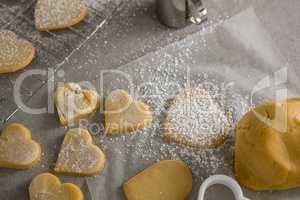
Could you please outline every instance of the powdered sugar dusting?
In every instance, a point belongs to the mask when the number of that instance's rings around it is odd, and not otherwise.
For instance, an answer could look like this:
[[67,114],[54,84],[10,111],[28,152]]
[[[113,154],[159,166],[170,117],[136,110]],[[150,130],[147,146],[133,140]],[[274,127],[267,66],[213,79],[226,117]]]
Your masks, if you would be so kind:
[[28,41],[19,38],[16,34],[11,31],[5,30],[1,30],[0,33],[0,67],[10,67],[16,65],[29,57],[34,48]]
[[47,26],[56,26],[63,25],[71,23],[74,19],[75,18],[79,17],[84,12],[85,12],[87,8],[82,0],[39,0],[36,7],[35,14],[36,26],[39,28],[44,29],[49,27]]
[[65,170],[80,173],[85,173],[89,171],[90,169],[94,169],[99,163],[99,155],[97,155],[97,152],[93,151],[93,149],[91,145],[92,144],[87,141],[87,132],[80,129],[73,129],[68,133],[65,139],[60,152],[59,155],[58,160],[56,164],[56,169],[61,170]]
[[[240,117],[249,109],[246,97],[240,95],[236,90],[233,83],[224,81],[219,77],[220,75],[208,72],[200,72],[196,74],[190,73],[188,67],[185,66],[183,57],[190,55],[189,51],[184,51],[181,56],[175,58],[168,54],[155,53],[150,61],[143,58],[138,60],[123,67],[121,71],[134,77],[135,90],[132,95],[136,95],[136,98],[142,100],[150,106],[153,112],[153,122],[144,130],[118,137],[107,137],[104,135],[97,137],[97,142],[99,142],[107,152],[113,151],[114,156],[118,156],[119,162],[139,162],[156,161],[166,159],[173,159],[182,160],[186,162],[192,170],[197,180],[201,180],[212,174],[219,173],[232,174],[233,152],[233,132],[232,128]],[[228,132],[228,140],[224,145],[216,149],[197,149],[166,142],[163,137],[165,120],[170,108],[170,103],[183,88],[198,88],[204,88],[209,94],[211,98],[209,102],[214,102],[214,109],[221,109],[224,114],[221,118],[222,123],[229,123]],[[121,88],[130,91],[127,80],[115,76],[113,77],[107,76],[104,80],[110,80],[110,84],[107,87],[110,91],[117,88]],[[155,60],[156,56],[160,56],[159,60]],[[184,115],[179,113],[177,118]],[[222,124],[219,128],[223,128]],[[198,109],[203,109],[199,106]]]
[[201,86],[196,88],[188,88],[181,90],[172,103],[167,113],[164,136],[179,143],[188,145],[188,146],[204,148],[207,147],[214,147],[218,146],[223,143],[227,136],[227,129],[229,128],[229,124],[227,119],[223,112],[219,107],[213,100],[210,94],[204,89]]

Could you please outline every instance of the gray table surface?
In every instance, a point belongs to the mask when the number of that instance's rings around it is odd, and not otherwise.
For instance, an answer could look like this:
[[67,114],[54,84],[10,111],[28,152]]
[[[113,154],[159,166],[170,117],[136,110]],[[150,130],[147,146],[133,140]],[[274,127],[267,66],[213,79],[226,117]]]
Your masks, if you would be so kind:
[[[121,9],[116,11],[106,22],[79,50],[75,51],[70,60],[61,66],[65,73],[63,81],[71,81],[94,80],[99,74],[94,72],[107,69],[114,69],[151,52],[158,50],[171,43],[182,39],[189,35],[198,31],[202,31],[203,26],[189,26],[183,29],[169,29],[160,24],[157,19],[155,13],[154,0],[137,0],[133,1],[128,1]],[[281,52],[295,72],[299,72],[298,66],[300,62],[300,11],[300,1],[294,0],[229,0],[225,1],[217,0],[205,0],[204,4],[208,9],[211,20],[205,27],[217,20],[227,18],[251,6],[254,8],[257,15]],[[24,115],[14,102],[12,95],[14,81],[20,73],[15,74],[0,75],[0,97],[1,127],[12,121],[18,121],[23,122],[33,130],[44,130],[48,127],[60,128],[58,122],[52,119],[56,119],[56,115]],[[45,91],[42,86],[46,82],[46,77],[35,77],[26,82],[23,87],[23,98],[27,101],[27,105],[38,107],[46,100],[44,95]],[[9,200],[14,199],[13,188],[4,188],[0,198]],[[48,58],[47,63],[43,68],[54,67],[55,63],[51,63],[52,58]],[[9,175],[8,175],[1,172],[0,179],[1,186]],[[16,185],[16,188],[20,188],[19,196],[23,194],[24,189],[24,185]],[[59,145],[53,143],[53,148],[57,151]],[[35,174],[31,174],[28,178],[28,183]],[[30,66],[39,70],[40,66]]]

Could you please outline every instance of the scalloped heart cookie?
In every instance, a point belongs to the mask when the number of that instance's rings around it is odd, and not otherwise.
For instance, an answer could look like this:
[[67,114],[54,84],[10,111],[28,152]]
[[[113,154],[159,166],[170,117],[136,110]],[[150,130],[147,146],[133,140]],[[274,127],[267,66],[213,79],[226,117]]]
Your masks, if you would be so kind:
[[84,3],[84,1],[80,0],[38,0],[36,5],[35,12],[35,22],[36,28],[40,31],[45,31],[57,29],[61,29],[69,27],[78,23],[84,19],[87,13],[87,9]]
[[49,173],[44,173],[35,177],[32,181],[29,187],[29,192],[30,200],[83,200],[84,198],[83,194],[79,187],[73,184],[69,183],[64,183],[62,184],[59,179],[55,176]]
[[35,49],[31,43],[25,40],[18,37],[14,32],[7,30],[1,30],[0,33],[0,73],[9,73],[17,71],[24,68],[30,64],[33,59],[35,55]]
[[55,94],[55,103],[61,124],[66,125],[75,121],[79,119],[87,117],[92,114],[98,109],[100,100],[98,95],[96,91],[88,89],[82,89],[79,84],[73,83],[67,83],[57,87]]
[[26,127],[21,124],[14,123],[7,126],[3,131],[0,137],[0,168],[23,169],[27,169],[31,168],[35,165],[40,161],[41,153],[41,148],[38,143],[31,139],[31,133]]
[[126,196],[128,200],[183,200],[188,198],[192,191],[192,174],[190,169],[182,161],[170,160],[165,160],[157,163],[149,167],[140,173],[123,184],[123,189]]
[[99,174],[103,171],[105,165],[106,159],[105,155],[100,148],[92,143],[92,138],[90,134],[87,130],[79,128],[75,128],[70,130],[69,130],[65,136],[55,167],[54,171],[61,173],[65,173],[79,175],[87,175],[87,176]]
[[148,125],[152,120],[152,113],[148,105],[140,101],[135,101],[126,91],[118,89],[111,92],[105,101],[105,129],[108,134],[118,134],[125,133],[142,129]]

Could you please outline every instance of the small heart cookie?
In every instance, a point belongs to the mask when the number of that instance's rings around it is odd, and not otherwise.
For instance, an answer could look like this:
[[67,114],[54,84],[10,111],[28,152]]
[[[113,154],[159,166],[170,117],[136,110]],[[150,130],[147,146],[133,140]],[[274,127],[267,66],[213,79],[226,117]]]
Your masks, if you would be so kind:
[[124,133],[128,132],[142,129],[149,124],[152,120],[152,113],[150,110],[149,106],[144,103],[140,101],[134,101],[132,97],[124,90],[116,90],[111,92],[105,101],[105,127],[107,134],[115,134]]
[[31,43],[23,39],[19,38],[16,34],[11,31],[6,30],[2,30],[1,32],[0,30],[0,73],[7,73],[14,72],[18,70],[22,69],[29,65],[33,59],[35,55],[35,49]]
[[55,102],[60,121],[62,125],[66,125],[75,121],[76,120],[87,117],[95,112],[99,106],[99,97],[96,91],[88,89],[81,89],[80,85],[73,83],[67,83],[57,87],[55,94]]
[[41,148],[38,143],[31,139],[31,134],[29,130],[21,124],[15,123],[9,125],[4,129],[0,138],[0,168],[23,169],[27,169],[31,168],[39,162],[41,155]]
[[92,138],[90,134],[87,130],[79,128],[75,128],[68,131],[65,137],[57,160],[55,168],[56,172],[73,174],[78,175],[93,175],[100,174],[103,170],[105,165],[106,159],[104,154],[101,149],[96,146],[92,144]]
[[38,0],[36,5],[35,12],[35,20],[36,28],[40,31],[44,31],[57,29],[61,29],[69,27],[78,23],[84,19],[87,13],[87,8],[82,0]]
[[83,200],[84,198],[83,194],[79,187],[73,184],[69,183],[64,183],[62,184],[59,179],[55,176],[49,173],[44,173],[35,177],[32,181],[29,187],[29,192],[30,200]]
[[123,189],[126,196],[128,200],[182,200],[187,199],[190,194],[192,190],[192,174],[190,169],[184,163],[180,161],[170,160],[164,160],[166,161],[161,161],[151,166],[132,178],[123,185]]

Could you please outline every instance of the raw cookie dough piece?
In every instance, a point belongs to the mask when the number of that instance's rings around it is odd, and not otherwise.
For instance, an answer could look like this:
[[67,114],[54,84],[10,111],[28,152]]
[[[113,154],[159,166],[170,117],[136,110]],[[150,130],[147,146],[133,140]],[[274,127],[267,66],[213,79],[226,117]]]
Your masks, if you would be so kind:
[[125,133],[142,129],[149,124],[152,120],[152,113],[150,110],[149,106],[144,103],[140,101],[135,101],[126,91],[117,89],[111,92],[105,101],[105,129],[108,134],[118,134]]
[[241,184],[249,188],[256,190],[280,190],[300,187],[300,152],[299,148],[300,140],[300,98],[293,98],[282,102],[267,102],[246,113],[242,119],[240,120],[236,129],[235,156],[235,175]]
[[35,177],[32,181],[29,187],[29,190],[30,200],[83,200],[84,198],[83,194],[78,186],[75,185],[70,183],[64,183],[62,184],[59,179],[55,176],[49,173],[44,173]]
[[170,107],[166,117],[164,137],[167,141],[174,142],[197,148],[215,148],[224,143],[228,136],[228,131],[229,125],[228,120],[224,113],[218,105],[214,101],[208,92],[204,89],[198,87],[196,88],[188,88],[181,90],[174,100]]
[[84,19],[87,13],[87,9],[85,5],[83,0],[38,0],[36,5],[35,12],[35,20],[36,28],[40,31],[44,31],[57,29],[61,29],[69,27],[78,23]]
[[31,139],[31,134],[29,130],[21,124],[14,123],[7,126],[3,131],[0,137],[0,168],[24,169],[28,169],[33,167],[35,165],[40,161],[41,153],[41,148],[38,143]]
[[123,185],[123,189],[128,200],[183,200],[187,199],[190,194],[192,190],[192,175],[190,170],[184,163],[180,161],[170,160],[164,160],[166,161],[161,161],[149,167],[128,181]]
[[31,43],[23,39],[19,38],[16,34],[11,31],[6,30],[2,30],[1,32],[0,30],[0,73],[7,73],[14,72],[18,70],[22,69],[29,65],[33,59],[35,55],[35,49]]
[[65,137],[56,163],[55,170],[57,172],[64,173],[68,173],[78,175],[93,175],[100,174],[103,170],[105,165],[106,159],[104,154],[101,149],[92,143],[92,138],[90,134],[87,130],[79,128],[75,128],[68,131]]
[[66,125],[75,121],[79,119],[87,117],[97,111],[99,104],[99,97],[96,91],[87,89],[81,89],[80,85],[73,83],[67,83],[57,87],[55,94],[55,102],[60,121],[62,125]]

